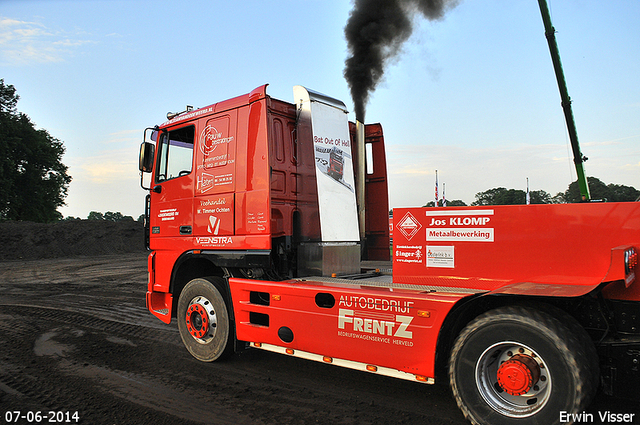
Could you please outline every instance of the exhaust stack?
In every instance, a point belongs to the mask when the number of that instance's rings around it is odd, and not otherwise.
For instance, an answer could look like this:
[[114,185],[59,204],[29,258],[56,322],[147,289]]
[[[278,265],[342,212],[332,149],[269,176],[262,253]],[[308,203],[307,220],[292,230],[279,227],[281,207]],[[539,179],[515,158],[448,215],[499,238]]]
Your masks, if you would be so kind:
[[[355,176],[351,138],[349,130],[348,112],[343,102],[320,93],[298,86],[294,86],[294,95],[298,112],[297,128],[305,131],[304,139],[299,139],[300,149],[312,155],[313,161],[307,161],[313,166],[313,170],[317,200],[316,215],[308,215],[300,218],[308,221],[319,220],[320,235],[302,235],[298,250],[298,276],[324,276],[360,273],[360,241],[363,234],[358,231],[359,223]],[[364,181],[362,181],[362,192],[364,192]],[[362,149],[364,149],[364,133],[363,138]],[[314,190],[308,186],[307,191]]]
[[355,180],[358,218],[360,237],[360,241],[364,243],[365,235],[365,226],[366,212],[365,207],[366,203],[365,198],[365,189],[366,167],[365,160],[365,124],[356,119],[356,147],[358,160]]

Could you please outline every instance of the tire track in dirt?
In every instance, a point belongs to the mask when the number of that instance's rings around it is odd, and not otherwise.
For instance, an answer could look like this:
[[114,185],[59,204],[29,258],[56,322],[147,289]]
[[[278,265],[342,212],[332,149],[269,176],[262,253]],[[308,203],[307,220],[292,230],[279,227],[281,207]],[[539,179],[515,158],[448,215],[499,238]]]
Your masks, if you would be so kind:
[[[2,308],[4,314],[8,313],[12,317],[19,315],[25,315],[31,323],[38,320],[45,321],[53,321],[60,323],[68,324],[84,328],[117,334],[122,334],[136,338],[153,340],[170,343],[178,346],[182,345],[177,329],[167,326],[160,327],[129,323],[125,320],[119,321],[92,316],[91,313],[85,313],[53,307],[43,307],[13,304],[9,305],[4,304]],[[29,327],[25,324],[18,324],[18,328],[13,329]],[[101,311],[100,309],[96,309],[92,313]]]
[[0,352],[0,407],[14,408],[79,410],[83,423],[95,425],[136,424],[254,423],[259,424],[461,424],[465,423],[445,388],[394,380],[256,350],[245,351],[224,362],[202,363],[192,358],[182,345],[175,323],[166,326],[147,311],[144,301],[146,288],[146,259],[144,255],[0,263],[0,347],[8,347]]
[[[163,380],[143,372],[139,373],[110,367],[110,357],[117,362],[127,365],[131,356],[126,353],[146,345],[146,351],[161,344],[169,344],[175,351],[183,349],[176,329],[158,332],[142,326],[102,319],[75,312],[26,306],[4,305],[2,311],[2,330],[4,335],[10,334],[9,344],[22,353],[7,353],[0,363],[0,379],[0,389],[14,398],[25,398],[29,400],[29,404],[45,411],[55,411],[68,410],[73,403],[65,392],[60,392],[60,381],[70,380],[85,388],[86,393],[106,393],[125,402],[168,415],[181,423],[209,423],[211,415],[202,415],[203,406],[216,406],[208,400],[208,394],[173,385],[171,380]],[[218,405],[215,411],[216,422],[222,424],[250,424],[256,421]],[[92,419],[84,423],[95,423],[100,412],[89,406],[83,405],[81,417]],[[26,355],[36,356],[26,368],[13,362]],[[133,368],[143,370],[138,364],[132,364]],[[16,344],[16,340],[23,340],[24,344]]]
[[[173,327],[158,333],[146,327],[97,318],[79,312],[13,305],[2,307],[3,318],[11,317],[16,327],[9,326],[15,339],[24,339],[36,358],[36,365],[23,370],[16,365],[10,365],[18,374],[0,376],[0,382],[50,410],[69,409],[70,401],[58,394],[59,382],[70,381],[83,388],[91,400],[104,398],[100,394],[106,394],[123,402],[176,418],[181,422],[210,423],[215,417],[215,423],[301,424],[320,423],[407,423],[436,424],[451,423],[440,416],[425,414],[419,406],[413,407],[399,401],[400,395],[386,399],[386,389],[369,387],[395,382],[326,366],[258,351],[249,351],[222,363],[200,363],[190,357],[181,345],[177,331]],[[105,413],[81,403],[81,415],[92,420],[88,423],[100,423],[95,417]],[[339,381],[346,376],[355,380],[344,387]],[[404,388],[423,388],[417,383],[415,387],[399,384]],[[14,377],[21,376],[22,382]]]

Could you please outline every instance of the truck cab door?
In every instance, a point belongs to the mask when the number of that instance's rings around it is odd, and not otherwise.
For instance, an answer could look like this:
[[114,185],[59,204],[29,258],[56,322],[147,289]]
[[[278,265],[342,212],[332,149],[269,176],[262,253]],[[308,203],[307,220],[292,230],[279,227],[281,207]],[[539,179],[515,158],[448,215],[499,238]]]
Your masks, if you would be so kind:
[[194,177],[193,166],[193,156],[195,133],[195,126],[191,125],[162,132],[157,143],[157,160],[152,188],[150,192],[151,198],[150,216],[151,236],[151,249],[155,250],[170,249],[178,249],[182,246],[187,250],[192,243]]
[[196,246],[205,247],[219,247],[219,241],[227,241],[223,238],[215,238],[219,236],[231,236],[235,234],[235,222],[236,162],[235,164],[237,137],[236,131],[237,123],[237,110],[230,110],[207,120],[199,135],[197,143],[196,162],[196,176],[194,214],[194,233]]

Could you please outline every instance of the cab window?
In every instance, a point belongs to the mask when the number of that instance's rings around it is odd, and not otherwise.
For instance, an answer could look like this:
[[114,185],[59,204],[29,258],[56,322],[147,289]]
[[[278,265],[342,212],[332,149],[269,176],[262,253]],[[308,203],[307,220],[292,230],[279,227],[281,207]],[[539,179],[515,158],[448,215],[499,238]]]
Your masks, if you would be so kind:
[[157,168],[158,172],[155,181],[160,182],[171,179],[190,174],[192,170],[194,139],[195,130],[193,126],[189,126],[167,132],[162,132],[160,140],[158,157],[159,163]]

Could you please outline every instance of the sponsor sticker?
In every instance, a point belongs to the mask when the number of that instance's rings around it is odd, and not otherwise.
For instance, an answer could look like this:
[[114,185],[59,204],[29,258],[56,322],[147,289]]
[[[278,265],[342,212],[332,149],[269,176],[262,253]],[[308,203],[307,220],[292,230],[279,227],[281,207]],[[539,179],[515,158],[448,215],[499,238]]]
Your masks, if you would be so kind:
[[176,216],[180,215],[179,214],[179,212],[176,208],[173,208],[169,209],[159,210],[158,219],[159,217],[161,221],[170,221],[175,220]]
[[234,136],[227,137],[223,137],[223,134],[211,125],[207,125],[202,131],[200,137],[200,148],[204,155],[208,156],[220,145],[226,144],[231,142],[234,140]]
[[413,331],[411,326],[414,316],[409,315],[414,307],[412,301],[356,296],[341,296],[339,301],[338,322],[338,336],[360,340],[413,347]]
[[419,221],[408,211],[403,218],[399,222],[396,226],[400,232],[404,235],[407,240],[411,240],[419,231],[422,227]]
[[234,174],[230,173],[215,175],[209,173],[203,172],[197,178],[197,190],[201,193],[207,192],[215,187],[223,185],[232,184],[233,182],[233,175]]
[[209,237],[196,237],[195,240],[196,244],[206,246],[227,246],[233,244],[232,237],[228,236],[229,237],[221,236],[211,236]]
[[424,256],[424,246],[399,245],[395,247],[394,254],[394,258],[395,262],[406,263],[417,263],[422,264]]
[[208,233],[215,235],[218,235],[221,220],[217,217],[212,215],[210,216],[209,217],[209,222],[207,228]]
[[455,268],[454,251],[454,246],[427,246],[426,249],[426,267],[451,268]]
[[494,242],[494,228],[428,228],[426,232],[426,241],[447,241],[451,242],[462,241],[487,242]]

